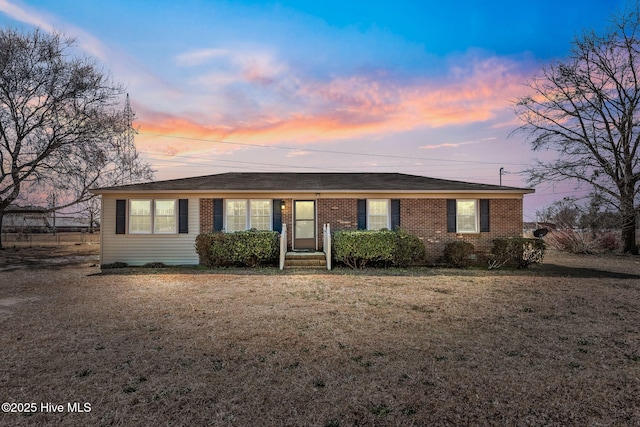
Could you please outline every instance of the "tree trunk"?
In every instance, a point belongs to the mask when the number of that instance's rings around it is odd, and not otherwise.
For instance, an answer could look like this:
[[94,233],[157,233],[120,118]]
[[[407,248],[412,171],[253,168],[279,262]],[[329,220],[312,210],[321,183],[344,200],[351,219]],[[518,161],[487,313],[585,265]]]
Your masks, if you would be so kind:
[[3,250],[4,248],[2,244],[2,233],[3,229],[2,226],[3,222],[4,210],[0,210],[0,250]]
[[636,245],[636,222],[635,213],[633,210],[630,212],[622,212],[622,232],[623,252],[638,255],[638,245]]

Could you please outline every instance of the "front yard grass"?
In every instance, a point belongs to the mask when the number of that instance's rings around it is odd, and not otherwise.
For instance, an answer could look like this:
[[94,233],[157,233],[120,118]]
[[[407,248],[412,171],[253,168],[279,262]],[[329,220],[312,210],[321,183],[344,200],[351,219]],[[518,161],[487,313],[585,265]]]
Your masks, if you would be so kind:
[[0,272],[0,401],[12,402],[91,403],[90,413],[0,413],[1,425],[271,425],[636,425],[640,423],[640,265],[639,257],[568,257],[555,254],[542,267],[528,271],[410,270],[387,275],[378,272],[291,274],[178,274],[170,269],[152,274],[102,274],[89,263],[71,267]]

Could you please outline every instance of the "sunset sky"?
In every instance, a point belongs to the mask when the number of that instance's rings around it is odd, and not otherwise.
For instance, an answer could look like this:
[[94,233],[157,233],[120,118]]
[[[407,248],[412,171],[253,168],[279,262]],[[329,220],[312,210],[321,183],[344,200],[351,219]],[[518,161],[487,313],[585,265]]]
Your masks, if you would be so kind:
[[[77,45],[84,53],[96,57],[115,80],[125,84],[138,117],[136,143],[141,154],[156,170],[157,180],[235,171],[293,171],[396,172],[493,184],[499,183],[499,168],[504,167],[503,185],[529,187],[522,172],[536,156],[519,136],[508,136],[518,126],[511,102],[526,91],[525,81],[547,62],[567,55],[574,37],[585,30],[601,31],[607,27],[610,15],[624,7],[624,0],[457,1],[264,1],[0,0],[0,24],[29,30],[35,26],[77,37]],[[573,195],[572,187],[539,185],[534,195],[525,196],[525,221],[535,220],[535,212],[554,200]]]

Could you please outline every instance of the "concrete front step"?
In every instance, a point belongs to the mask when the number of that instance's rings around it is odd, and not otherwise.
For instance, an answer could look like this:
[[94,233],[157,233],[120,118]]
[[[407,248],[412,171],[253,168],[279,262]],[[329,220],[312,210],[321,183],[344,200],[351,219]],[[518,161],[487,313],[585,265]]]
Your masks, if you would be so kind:
[[322,252],[288,252],[285,256],[285,268],[294,268],[317,269],[326,269],[326,255]]

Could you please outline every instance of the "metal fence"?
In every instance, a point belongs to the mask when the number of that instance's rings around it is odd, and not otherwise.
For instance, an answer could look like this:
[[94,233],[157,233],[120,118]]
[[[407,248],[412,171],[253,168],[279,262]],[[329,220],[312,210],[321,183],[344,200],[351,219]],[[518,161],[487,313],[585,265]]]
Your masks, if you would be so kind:
[[19,233],[14,233],[2,232],[0,236],[2,240],[2,245],[6,247],[23,247],[46,246],[55,246],[75,244],[98,244],[100,241],[100,232],[93,233],[85,232],[69,232],[47,233],[31,233],[27,232]]

